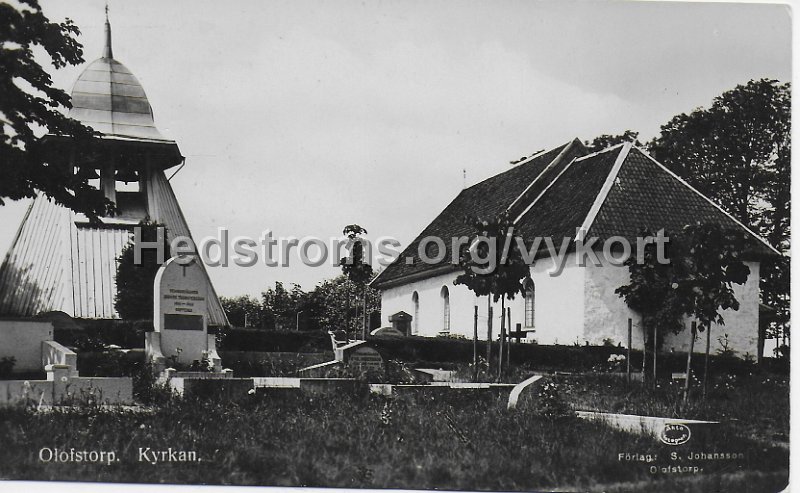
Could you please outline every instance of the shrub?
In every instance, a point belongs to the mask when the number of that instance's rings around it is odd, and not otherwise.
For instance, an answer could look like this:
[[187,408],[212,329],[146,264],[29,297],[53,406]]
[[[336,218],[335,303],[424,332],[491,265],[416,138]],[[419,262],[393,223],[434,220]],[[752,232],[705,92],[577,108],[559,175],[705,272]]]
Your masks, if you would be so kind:
[[4,357],[0,358],[0,378],[4,378],[10,376],[16,363],[16,359],[12,356],[10,357]]

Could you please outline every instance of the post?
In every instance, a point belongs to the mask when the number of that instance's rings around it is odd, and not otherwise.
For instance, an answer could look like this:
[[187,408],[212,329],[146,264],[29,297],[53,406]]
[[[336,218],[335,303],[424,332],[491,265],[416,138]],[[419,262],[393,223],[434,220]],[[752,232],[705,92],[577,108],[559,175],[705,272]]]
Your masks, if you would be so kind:
[[691,374],[691,365],[692,355],[694,348],[694,343],[696,331],[696,322],[692,322],[691,327],[690,341],[689,348],[689,352],[687,356],[687,365],[685,382],[684,391],[684,402],[688,402]]
[[478,308],[477,303],[474,307],[474,323],[473,346],[473,382],[477,382],[478,368]]
[[702,396],[705,400],[707,389],[708,374],[709,364],[710,342],[710,334],[711,330],[710,325],[706,327],[706,342],[705,357],[704,366],[703,387]]
[[498,367],[498,372],[497,376],[498,382],[500,381],[502,376],[504,364],[504,351],[506,327],[505,324],[506,315],[505,312],[505,294],[501,299],[501,309],[500,320],[501,324],[500,337]]
[[[506,365],[507,371],[511,372],[510,371],[510,353],[512,338],[509,336],[506,343],[506,361],[507,361]],[[507,323],[508,331],[510,332],[512,327],[511,316],[511,309],[509,306],[507,309],[508,318]]]
[[657,338],[658,336],[657,325],[654,325],[653,346],[653,351],[652,349],[653,357],[653,388],[655,388],[657,384],[657,349],[658,343]]
[[627,379],[628,384],[630,384],[631,378],[631,357],[632,335],[632,320],[630,317],[628,320],[627,347],[627,357],[626,359],[627,363],[627,367],[626,371]]

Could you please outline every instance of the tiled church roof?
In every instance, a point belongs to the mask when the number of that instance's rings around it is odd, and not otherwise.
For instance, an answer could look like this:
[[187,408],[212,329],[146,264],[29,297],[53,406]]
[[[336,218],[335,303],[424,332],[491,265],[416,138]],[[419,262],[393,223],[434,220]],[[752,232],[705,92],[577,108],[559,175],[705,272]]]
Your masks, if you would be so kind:
[[[748,253],[755,255],[777,255],[777,251],[713,203],[639,149],[628,145],[620,145],[589,155],[578,140],[541,154],[516,167],[462,191],[440,215],[373,282],[373,287],[382,288],[436,275],[457,268],[451,264],[451,237],[474,234],[464,220],[467,215],[490,217],[509,209],[515,221],[517,234],[530,243],[534,237],[552,237],[558,249],[564,237],[574,238],[578,228],[585,228],[587,239],[596,236],[601,240],[616,236],[627,237],[635,247],[635,238],[641,229],[676,231],[685,225],[699,221],[746,230],[749,234]],[[447,255],[441,263],[432,266],[421,262],[417,251],[421,238],[437,235],[447,245]],[[406,258],[413,258],[413,264],[408,264]]]
[[[449,238],[472,235],[472,228],[464,221],[468,216],[489,217],[495,216],[507,209],[548,166],[562,166],[575,156],[586,151],[578,139],[551,150],[538,153],[510,169],[463,190],[459,194],[404,250],[398,260],[391,264],[380,276],[380,281],[395,279],[414,274],[419,274],[454,267],[448,263],[452,256],[452,245]],[[418,247],[421,240],[429,235],[445,239],[446,254],[444,263],[438,265],[430,265],[421,261],[418,254]],[[407,264],[406,258],[413,259],[413,264]]]

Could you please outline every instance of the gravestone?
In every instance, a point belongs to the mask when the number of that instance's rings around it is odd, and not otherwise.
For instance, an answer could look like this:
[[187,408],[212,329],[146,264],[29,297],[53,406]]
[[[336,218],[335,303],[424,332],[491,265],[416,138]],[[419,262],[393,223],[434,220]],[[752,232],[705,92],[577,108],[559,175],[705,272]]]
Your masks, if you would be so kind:
[[353,370],[360,372],[381,373],[385,370],[383,358],[376,349],[362,345],[351,352],[347,357],[346,364]]
[[158,370],[163,370],[165,366],[174,364],[189,365],[195,361],[201,361],[205,355],[217,371],[221,370],[221,363],[217,354],[214,336],[208,334],[208,301],[210,284],[204,270],[195,256],[189,263],[180,263],[176,257],[170,259],[159,269],[154,282],[154,331],[146,334],[146,351],[148,360],[154,363]]
[[389,321],[394,329],[405,335],[411,335],[411,322],[413,318],[411,315],[403,311],[401,311],[394,314],[389,317]]

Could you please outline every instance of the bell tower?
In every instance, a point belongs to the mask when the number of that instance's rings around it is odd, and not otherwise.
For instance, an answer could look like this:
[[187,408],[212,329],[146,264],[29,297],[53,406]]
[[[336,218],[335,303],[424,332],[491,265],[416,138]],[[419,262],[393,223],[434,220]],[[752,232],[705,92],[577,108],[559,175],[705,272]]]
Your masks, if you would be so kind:
[[[72,89],[72,106],[69,116],[102,133],[96,144],[83,147],[62,136],[49,134],[42,138],[55,165],[63,166],[86,179],[117,207],[115,216],[101,218],[101,224],[92,223],[86,217],[54,203],[41,194],[32,201],[0,270],[0,316],[32,316],[44,311],[60,310],[76,318],[103,319],[119,318],[114,307],[117,260],[122,250],[133,239],[133,228],[144,220],[165,224],[169,241],[176,236],[191,236],[187,223],[165,172],[186,162],[176,142],[163,137],[155,125],[152,108],[142,86],[132,72],[113,56],[111,27],[106,6],[105,41],[102,56],[89,64],[79,76]],[[227,325],[223,309],[206,273],[206,280],[209,284],[209,325]]]

